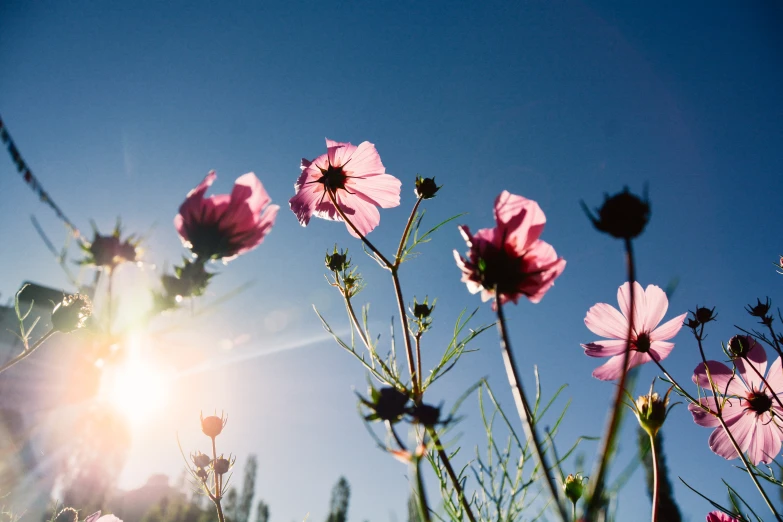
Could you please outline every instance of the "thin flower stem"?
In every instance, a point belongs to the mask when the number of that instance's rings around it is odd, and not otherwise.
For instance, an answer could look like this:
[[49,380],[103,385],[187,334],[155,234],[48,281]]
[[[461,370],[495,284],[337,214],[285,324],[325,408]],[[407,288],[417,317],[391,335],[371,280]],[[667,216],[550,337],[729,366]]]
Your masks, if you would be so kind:
[[627,278],[630,289],[630,300],[626,348],[623,355],[623,370],[617,387],[609,422],[607,426],[598,464],[595,472],[591,478],[592,487],[590,492],[586,514],[587,521],[591,522],[603,499],[604,487],[604,478],[609,462],[616,435],[619,429],[620,414],[627,378],[631,347],[631,337],[634,330],[635,302],[635,287],[636,275],[635,264],[631,239],[626,238],[624,242],[627,271]]
[[394,266],[399,266],[402,261],[401,257],[404,248],[407,243],[407,240],[413,221],[414,220],[419,206],[423,198],[418,198],[415,204],[409,217],[398,247],[395,257],[395,261]]
[[[399,382],[397,375],[391,371],[391,370],[381,358],[377,356],[375,350],[367,338],[366,333],[360,325],[350,299],[347,295],[343,294],[346,303],[346,307],[349,317],[359,334],[360,338],[370,354],[372,361],[377,361],[389,378],[400,386],[404,388],[403,384]],[[374,367],[369,367],[367,368],[374,372]]]
[[659,473],[659,458],[655,435],[650,434],[650,439],[652,459],[653,469],[653,485],[652,508],[651,522],[658,522],[658,511],[660,488],[659,482],[660,478]]
[[399,436],[394,428],[393,424],[387,419],[386,424],[388,429],[392,435],[399,448],[404,451],[408,451],[406,447]]
[[111,337],[112,332],[113,314],[112,304],[113,296],[113,271],[111,268],[107,268],[108,272],[107,291],[107,318],[108,322],[107,327],[108,336]]
[[[421,387],[424,380],[421,374],[422,363],[421,360],[421,349],[420,344],[422,332],[418,332],[415,336],[415,343],[416,363],[416,367],[419,373],[418,377],[418,381]],[[420,388],[419,393],[423,394],[424,390]]]
[[344,211],[342,209],[337,203],[335,194],[332,190],[327,188],[326,191],[332,204],[345,222],[367,246],[383,263],[387,269],[391,270],[394,265],[366,238],[348,218]]
[[557,488],[549,472],[550,468],[548,463],[535,427],[535,420],[524,391],[514,359],[507,330],[505,318],[501,301],[497,297],[496,291],[496,305],[500,338],[500,345],[509,382],[515,402],[526,436],[530,441],[536,458],[545,478],[552,500],[555,504],[561,520],[566,521],[568,517],[559,497]]
[[18,363],[30,355],[57,331],[52,329],[51,329],[37,341],[32,347],[28,347],[26,339],[24,342],[25,348],[21,353],[0,367],[0,373],[1,373]]
[[767,325],[770,332],[773,344],[773,347],[781,358],[783,358],[783,351],[780,346],[780,344],[777,337],[776,336],[773,328],[771,322],[767,324]]
[[222,500],[221,483],[221,478],[215,469],[215,463],[217,459],[215,437],[211,437],[212,444],[213,464],[213,475],[214,487],[213,502],[215,505],[219,522],[223,522],[225,521],[222,509],[221,500]]
[[414,463],[416,479],[417,492],[419,500],[418,504],[420,517],[423,522],[431,522],[430,511],[427,500],[422,474],[420,468],[421,457],[416,457]]
[[451,464],[447,453],[434,427],[429,427],[427,430],[434,444],[439,457],[446,471],[449,476],[460,501],[470,522],[476,522],[476,518],[471,509],[470,504],[462,488],[459,478],[456,474]]

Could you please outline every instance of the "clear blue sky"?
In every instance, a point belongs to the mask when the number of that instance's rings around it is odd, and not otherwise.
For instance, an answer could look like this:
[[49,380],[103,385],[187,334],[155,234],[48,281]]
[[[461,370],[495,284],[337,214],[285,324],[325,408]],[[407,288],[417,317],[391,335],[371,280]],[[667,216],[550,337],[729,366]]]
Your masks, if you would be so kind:
[[[120,214],[128,231],[143,232],[157,224],[146,244],[149,259],[159,266],[177,261],[182,251],[171,221],[185,194],[212,168],[219,173],[214,192],[227,192],[238,175],[254,170],[282,209],[273,231],[260,248],[225,267],[213,286],[215,296],[251,279],[256,286],[224,306],[192,346],[166,346],[182,369],[195,359],[210,369],[180,378],[181,404],[137,436],[137,449],[121,481],[136,486],[153,470],[176,474],[181,467],[173,433],[179,431],[185,445],[197,445],[197,410],[226,409],[231,418],[224,445],[241,457],[255,451],[260,459],[259,494],[271,504],[273,520],[323,519],[332,483],[343,473],[353,485],[351,520],[405,518],[406,469],[377,450],[357,419],[352,385],[364,389],[364,375],[356,364],[324,337],[310,306],[317,302],[337,328],[346,325],[338,298],[323,284],[323,252],[336,242],[351,247],[369,282],[375,331],[387,337],[386,321],[393,313],[390,284],[341,225],[316,221],[303,230],[287,207],[301,158],[322,154],[325,139],[375,142],[388,171],[403,180],[403,205],[384,212],[372,240],[391,250],[414,199],[412,181],[416,173],[435,177],[446,186],[427,207],[433,220],[468,211],[461,221],[475,228],[491,225],[491,201],[503,189],[538,200],[548,217],[544,238],[569,262],[565,272],[539,306],[525,303],[508,311],[514,343],[527,375],[537,363],[548,391],[567,381],[573,402],[562,435],[563,444],[601,430],[612,387],[589,377],[597,362],[586,358],[578,344],[595,338],[583,325],[584,313],[597,301],[613,303],[623,276],[621,244],[593,231],[579,208],[580,199],[597,206],[604,192],[649,184],[654,218],[638,245],[639,281],[663,286],[679,278],[667,318],[698,305],[717,306],[720,316],[708,341],[715,358],[736,324],[752,325],[741,307],[759,297],[783,298],[772,263],[783,250],[779,235],[783,131],[781,7],[774,3],[665,2],[641,6],[637,3],[299,2],[256,3],[172,2],[74,2],[0,3],[0,112],[30,166],[55,200],[80,227],[89,231],[89,218],[108,230]],[[0,159],[0,233],[4,256],[0,290],[6,298],[26,279],[65,289],[67,285],[27,218],[34,213],[50,235],[60,241],[65,232],[21,181],[8,158]],[[455,228],[446,228],[402,274],[406,296],[438,296],[437,328],[424,358],[433,362],[459,309],[481,304],[460,282],[450,251],[465,248]],[[746,478],[707,448],[708,430],[695,426],[683,407],[676,408],[665,429],[670,471],[722,500],[721,476],[745,490]],[[451,399],[477,379],[488,374],[509,405],[494,331],[479,339],[480,353],[469,354],[434,394]],[[667,366],[686,382],[699,359],[693,341],[682,331]],[[620,500],[621,520],[646,520],[648,503],[637,474]],[[691,520],[701,520],[710,506],[676,483],[676,497]],[[480,441],[474,409],[461,425],[467,451]],[[246,335],[250,340],[230,351],[221,349],[221,340]],[[631,439],[622,442],[622,463],[635,452]],[[639,383],[649,383],[654,369],[644,367]],[[302,347],[262,356],[253,355],[297,345]],[[483,305],[479,323],[493,320]],[[583,446],[589,461],[595,447]]]

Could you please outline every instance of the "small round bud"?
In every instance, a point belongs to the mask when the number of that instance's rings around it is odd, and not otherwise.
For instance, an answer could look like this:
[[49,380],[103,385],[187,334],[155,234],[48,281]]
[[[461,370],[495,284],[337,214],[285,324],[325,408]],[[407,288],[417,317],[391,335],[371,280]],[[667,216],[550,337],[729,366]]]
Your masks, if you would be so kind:
[[728,349],[729,355],[733,358],[743,358],[747,356],[751,349],[755,346],[756,342],[752,337],[745,335],[735,335],[728,341]]
[[418,175],[415,182],[415,195],[421,199],[431,199],[435,197],[435,195],[442,186],[437,186],[435,182],[434,178],[424,178]]
[[197,454],[191,455],[194,465],[198,468],[205,468],[210,465],[211,459],[209,456],[204,454],[200,452],[195,453]]
[[417,423],[427,427],[432,427],[439,423],[440,416],[440,407],[437,407],[425,404],[419,404],[412,407],[409,412],[412,418],[414,423]]
[[325,264],[328,269],[333,272],[340,272],[346,269],[350,266],[350,261],[347,257],[347,250],[338,252],[336,245],[335,245],[333,253],[329,254],[328,251],[325,257]]
[[416,318],[421,319],[428,318],[431,314],[431,313],[435,306],[429,306],[425,303],[416,303],[413,309],[413,313]]
[[215,474],[222,475],[228,472],[231,466],[230,460],[225,458],[221,456],[213,462],[213,467]]
[[201,481],[206,481],[208,477],[208,473],[204,468],[200,468],[196,471],[196,475]]
[[73,507],[68,507],[61,510],[55,517],[54,522],[78,522],[78,513]]
[[712,321],[716,320],[717,314],[714,313],[715,308],[710,309],[705,307],[698,307],[694,314],[696,318],[701,324],[705,324]]
[[694,330],[700,326],[701,324],[695,316],[695,312],[693,318],[687,318],[683,324],[685,326],[689,328]]
[[52,312],[51,320],[53,330],[67,333],[84,327],[86,321],[90,316],[92,312],[92,305],[89,298],[85,295],[81,294],[73,294],[64,297],[62,301],[55,306]]
[[663,398],[653,391],[653,387],[651,385],[650,392],[637,398],[634,410],[640,425],[650,436],[655,436],[662,426],[668,414],[669,395],[671,391],[671,387]]
[[222,414],[221,417],[213,416],[203,417],[202,414],[201,419],[202,430],[204,434],[211,438],[215,438],[219,435],[226,424],[227,420]]
[[565,479],[563,486],[564,492],[567,498],[575,505],[583,495],[584,491],[585,480],[580,473],[575,474],[569,474]]
[[633,194],[626,187],[623,191],[611,197],[606,196],[604,203],[597,211],[597,217],[593,216],[583,202],[583,207],[596,228],[616,238],[625,239],[632,239],[640,235],[643,231],[650,218],[650,208],[649,201],[646,196],[644,200]]
[[762,319],[766,317],[771,307],[771,301],[768,297],[765,302],[761,303],[760,299],[757,299],[757,304],[754,306],[750,304],[746,306],[746,311],[752,316],[762,318]]
[[371,388],[370,393],[372,400],[370,401],[360,397],[361,402],[373,411],[370,415],[365,416],[365,420],[377,420],[388,421],[394,423],[400,420],[404,414],[409,397],[395,388],[391,387],[383,387],[378,390]]

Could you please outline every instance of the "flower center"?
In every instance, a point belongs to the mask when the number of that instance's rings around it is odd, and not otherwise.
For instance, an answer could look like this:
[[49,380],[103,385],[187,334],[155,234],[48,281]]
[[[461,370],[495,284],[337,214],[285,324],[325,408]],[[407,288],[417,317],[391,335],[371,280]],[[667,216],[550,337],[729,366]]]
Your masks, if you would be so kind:
[[651,346],[651,342],[648,333],[640,333],[637,337],[635,343],[636,350],[641,353],[645,353],[649,352]]
[[766,393],[755,390],[748,393],[746,398],[748,405],[748,409],[749,409],[757,414],[761,414],[770,410],[772,406],[772,399]]
[[323,175],[319,182],[325,185],[325,187],[334,191],[338,189],[344,189],[345,185],[346,175],[342,168],[330,165],[326,170],[320,169]]

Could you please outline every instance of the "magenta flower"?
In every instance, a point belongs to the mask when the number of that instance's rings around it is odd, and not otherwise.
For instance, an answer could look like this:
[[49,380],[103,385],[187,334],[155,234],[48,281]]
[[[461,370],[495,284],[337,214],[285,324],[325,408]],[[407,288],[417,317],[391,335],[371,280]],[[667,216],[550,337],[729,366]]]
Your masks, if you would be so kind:
[[538,303],[564,269],[567,261],[558,257],[551,245],[539,239],[546,221],[545,215],[535,201],[504,191],[495,199],[494,215],[496,222],[496,228],[481,229],[473,236],[467,226],[458,227],[469,248],[466,260],[455,249],[454,254],[456,262],[462,273],[462,280],[472,294],[481,291],[482,300],[486,301],[494,296],[503,304],[510,300],[517,304],[520,296],[524,296],[534,303]]
[[[748,337],[750,348],[745,359],[735,359],[737,373],[719,361],[707,361],[707,367],[720,395],[718,399],[722,405],[722,417],[742,451],[746,453],[753,464],[769,463],[780,453],[783,434],[779,421],[783,412],[774,396],[783,394],[783,369],[780,358],[775,360],[766,377],[767,387],[762,380],[767,368],[767,358],[763,347]],[[689,404],[689,409],[697,425],[716,428],[709,437],[709,445],[713,452],[729,460],[739,457],[726,433],[715,416],[694,404]],[[704,362],[694,370],[693,381],[703,388],[711,389]],[[702,397],[699,403],[714,412],[718,411],[715,397]]]
[[[680,315],[658,327],[668,308],[668,298],[661,288],[650,284],[645,291],[638,282],[634,282],[634,327],[631,333],[631,351],[628,364],[628,369],[654,360],[659,361],[665,359],[674,347],[673,343],[667,341],[673,338],[680,330],[687,313]],[[594,333],[610,339],[581,345],[589,357],[612,357],[609,361],[593,371],[592,375],[598,379],[607,381],[619,378],[623,372],[623,360],[627,342],[630,312],[630,286],[627,282],[619,287],[617,295],[620,311],[606,303],[598,303],[589,309],[584,320],[587,327]]]
[[[341,143],[326,139],[327,153],[311,161],[302,158],[301,165],[302,173],[295,184],[296,194],[289,201],[290,207],[297,217],[302,226],[306,226],[312,216],[342,222],[343,218],[333,204],[327,191],[332,193],[340,209],[345,214],[361,235],[366,235],[379,224],[380,215],[376,207],[391,208],[400,205],[401,181],[386,172],[374,144],[364,141],[358,147],[348,143]],[[350,225],[346,225],[352,236],[359,237]]]
[[739,520],[735,518],[720,511],[714,511],[707,514],[706,522],[739,522]]
[[271,201],[263,186],[254,173],[247,173],[237,179],[231,194],[215,195],[205,198],[204,194],[216,178],[216,172],[210,171],[201,183],[188,194],[174,220],[174,224],[184,244],[188,248],[201,260],[220,259],[229,260],[260,245],[274,224],[279,206],[270,204]]

